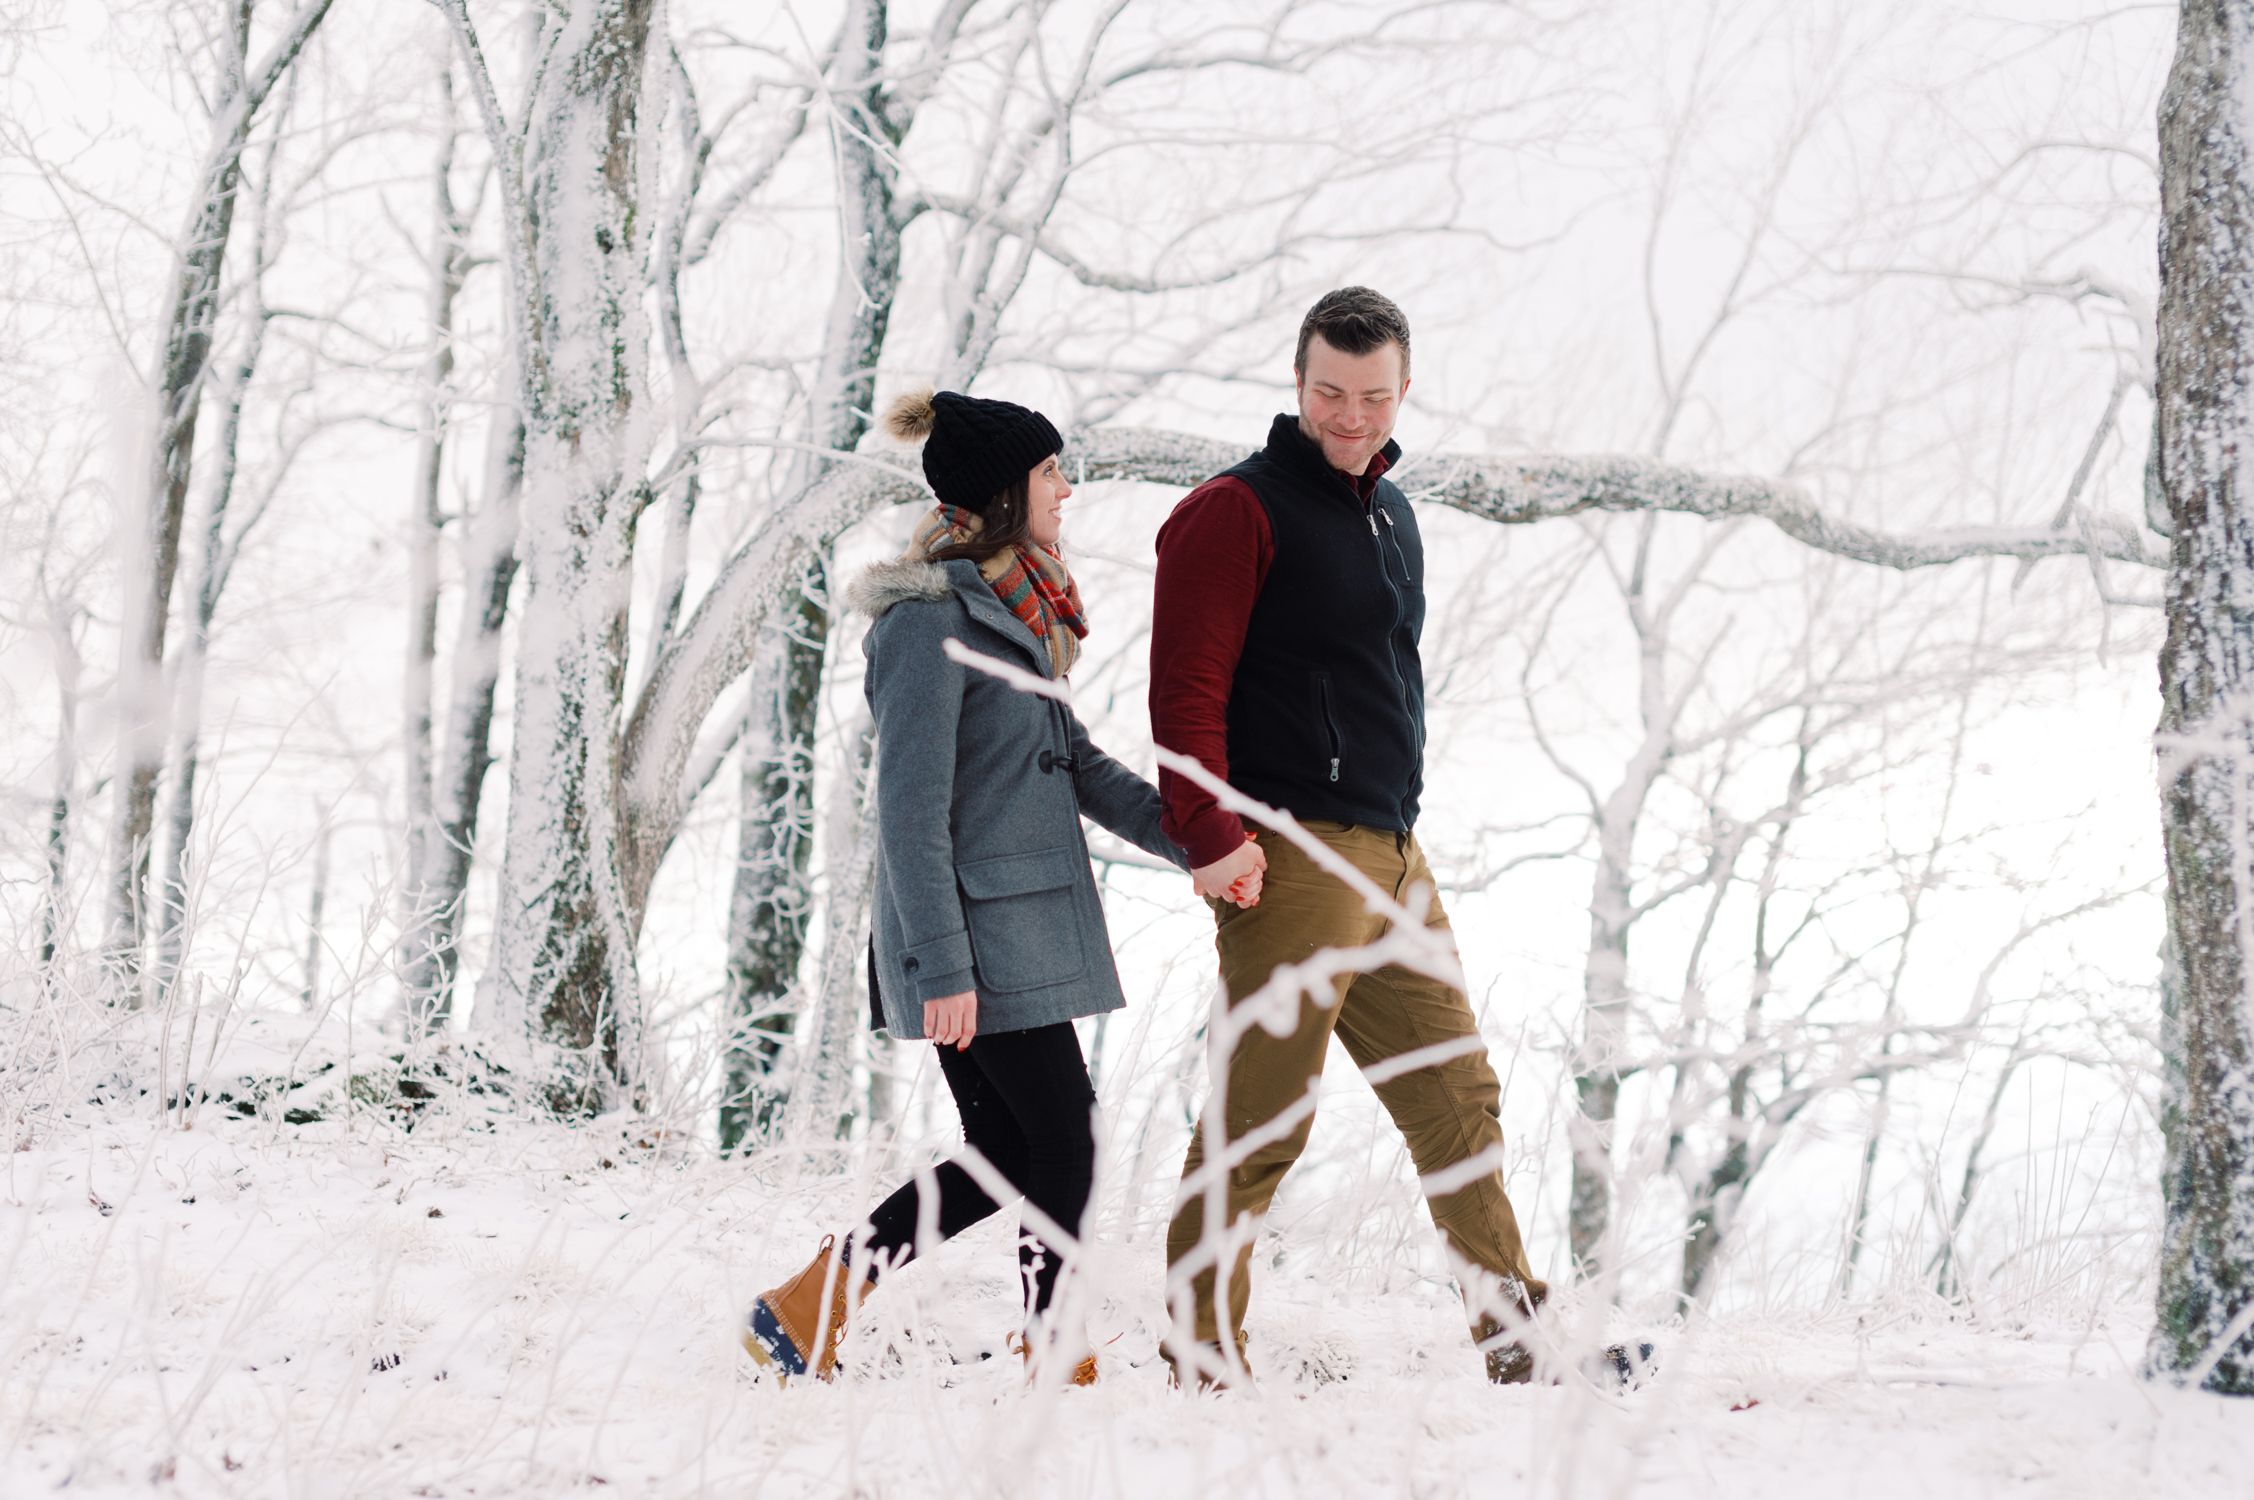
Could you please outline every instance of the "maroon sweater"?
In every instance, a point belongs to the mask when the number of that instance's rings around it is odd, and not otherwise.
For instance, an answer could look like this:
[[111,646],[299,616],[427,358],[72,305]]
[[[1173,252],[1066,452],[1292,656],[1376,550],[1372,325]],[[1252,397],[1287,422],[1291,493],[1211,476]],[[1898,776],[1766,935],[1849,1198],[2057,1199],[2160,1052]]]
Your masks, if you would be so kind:
[[[1158,532],[1149,696],[1152,731],[1156,744],[1196,759],[1215,777],[1228,780],[1227,708],[1251,613],[1275,553],[1268,515],[1247,482],[1226,474],[1202,484],[1179,503]],[[1193,868],[1216,863],[1245,842],[1245,825],[1202,788],[1169,770],[1159,770],[1163,832],[1189,855]],[[1345,476],[1366,504],[1390,461],[1380,452],[1360,476]]]

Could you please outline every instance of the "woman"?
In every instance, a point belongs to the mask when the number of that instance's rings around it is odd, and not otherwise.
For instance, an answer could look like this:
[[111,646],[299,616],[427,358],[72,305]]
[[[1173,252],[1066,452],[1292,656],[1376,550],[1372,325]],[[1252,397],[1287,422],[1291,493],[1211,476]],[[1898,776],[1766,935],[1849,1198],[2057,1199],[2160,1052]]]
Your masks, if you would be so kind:
[[[873,565],[848,589],[848,602],[869,616],[865,689],[876,723],[878,850],[871,964],[872,1008],[894,1038],[933,1040],[969,1144],[1053,1223],[1076,1236],[1092,1182],[1094,1093],[1072,1021],[1125,1004],[1080,824],[1082,814],[1178,866],[1186,856],[1160,833],[1158,792],[1092,745],[1071,709],[949,659],[945,640],[1055,680],[1069,673],[1087,629],[1079,593],[1058,549],[1062,503],[1072,493],[1057,461],[1062,439],[1043,415],[1012,403],[924,391],[897,399],[885,424],[903,442],[923,438],[923,472],[939,500],[900,559]],[[749,1353],[787,1378],[808,1371],[830,1379],[844,1323],[880,1274],[912,1257],[923,1203],[913,1182],[893,1193],[841,1252],[831,1236],[804,1269],[754,1304],[743,1339]],[[932,1220],[944,1240],[1002,1206],[952,1161],[936,1169]],[[1048,1344],[1039,1327],[1055,1293],[1061,1257],[1051,1245],[1020,1242],[1031,1335],[1023,1344],[1029,1361]],[[1094,1379],[1093,1356],[1077,1360],[1075,1383]]]

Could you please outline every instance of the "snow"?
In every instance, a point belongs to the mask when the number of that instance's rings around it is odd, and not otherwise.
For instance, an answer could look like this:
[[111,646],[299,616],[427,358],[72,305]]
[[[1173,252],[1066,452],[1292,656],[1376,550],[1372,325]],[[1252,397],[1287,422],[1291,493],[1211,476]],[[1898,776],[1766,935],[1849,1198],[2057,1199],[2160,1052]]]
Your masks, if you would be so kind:
[[[214,1101],[186,1118],[113,1081],[102,1104],[41,1105],[16,1095],[0,1223],[0,1495],[374,1496],[717,1495],[1328,1495],[1919,1496],[2241,1495],[2254,1464],[2254,1404],[2139,1382],[2145,1305],[2094,1306],[2045,1326],[1983,1326],[1894,1301],[1653,1323],[1612,1313],[1609,1334],[1656,1341],[1662,1365],[1643,1389],[1488,1387],[1445,1281],[1403,1275],[1365,1286],[1292,1273],[1292,1255],[1266,1256],[1251,1321],[1257,1390],[1195,1399],[1170,1390],[1156,1350],[1161,1272],[1155,1223],[1112,1235],[1091,1270],[1103,1380],[1092,1390],[1032,1391],[1002,1345],[1016,1306],[1007,1224],[993,1220],[895,1277],[869,1302],[849,1344],[847,1379],[777,1388],[736,1347],[735,1328],[751,1297],[796,1269],[821,1235],[902,1175],[895,1164],[822,1175],[781,1156],[734,1162],[630,1114],[568,1128],[445,1091],[416,1122],[384,1102],[378,1038],[342,1025],[254,1011],[188,1056]],[[154,1073],[153,1016],[73,1055],[80,1086]],[[232,1079],[283,1070],[312,1079],[289,1103],[323,1118],[290,1125],[276,1103],[243,1115],[216,1098]]]

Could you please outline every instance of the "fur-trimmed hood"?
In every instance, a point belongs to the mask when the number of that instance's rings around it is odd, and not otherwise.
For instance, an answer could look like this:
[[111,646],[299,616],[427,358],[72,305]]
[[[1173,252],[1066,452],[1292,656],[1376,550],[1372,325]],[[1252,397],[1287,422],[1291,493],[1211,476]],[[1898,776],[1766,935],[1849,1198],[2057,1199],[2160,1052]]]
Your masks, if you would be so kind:
[[902,558],[873,562],[849,583],[844,594],[848,607],[877,620],[896,604],[913,600],[938,601],[950,597],[955,591],[943,565],[920,560]]

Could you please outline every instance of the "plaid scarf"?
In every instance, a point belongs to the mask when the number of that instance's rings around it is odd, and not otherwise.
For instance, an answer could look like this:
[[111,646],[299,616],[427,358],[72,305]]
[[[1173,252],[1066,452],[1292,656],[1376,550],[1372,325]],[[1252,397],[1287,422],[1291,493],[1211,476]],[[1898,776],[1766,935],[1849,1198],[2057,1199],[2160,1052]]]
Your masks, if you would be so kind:
[[[1056,545],[1023,543],[1002,549],[979,565],[981,575],[1004,605],[1047,647],[1055,677],[1061,679],[1071,670],[1088,629],[1080,593]],[[983,518],[963,508],[942,504],[921,519],[913,534],[905,556],[920,560],[936,550],[974,539],[983,527]]]

